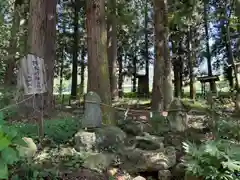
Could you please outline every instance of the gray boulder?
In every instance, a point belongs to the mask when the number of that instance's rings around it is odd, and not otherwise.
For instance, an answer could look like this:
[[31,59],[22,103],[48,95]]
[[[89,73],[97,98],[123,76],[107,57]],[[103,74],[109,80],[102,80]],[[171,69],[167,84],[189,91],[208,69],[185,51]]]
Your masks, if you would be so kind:
[[180,178],[184,179],[185,173],[185,167],[183,163],[178,163],[172,170],[172,174],[174,178]]
[[85,152],[91,151],[95,151],[96,149],[96,147],[97,143],[96,138],[97,140],[95,132],[88,132],[83,130],[79,130],[78,133],[76,133],[74,137],[75,143],[75,148],[76,150],[81,152],[82,151],[87,151]]
[[141,176],[136,176],[138,177],[133,178],[133,180],[145,180],[147,179]]
[[161,170],[159,171],[158,172],[158,179],[161,180],[171,180],[172,176],[171,177],[171,172],[168,170]]
[[144,136],[138,136],[134,137],[129,140],[131,142],[127,142],[133,147],[138,148],[144,150],[152,150],[163,149],[164,147],[164,143],[163,145],[164,138],[162,137],[151,135],[147,133],[144,133]]
[[174,147],[165,147],[167,148],[156,150],[143,150],[136,148],[129,148],[124,150],[120,156],[121,162],[120,166],[122,169],[126,169],[129,173],[133,173],[147,171],[151,170],[152,171],[166,170],[172,167],[176,164],[176,151]]
[[88,168],[86,169],[90,169],[101,173],[102,172],[104,171],[111,166],[111,165],[114,161],[115,157],[113,154],[97,153],[98,154],[94,154],[89,156],[84,160],[83,167]]
[[118,126],[125,132],[129,135],[132,136],[140,136],[144,135],[144,132],[151,132],[152,130],[151,125],[150,125],[146,122],[139,121],[127,120],[128,121],[123,121],[119,122]]
[[105,126],[107,127],[100,128],[96,130],[97,144],[97,146],[100,151],[104,151],[113,152],[117,151],[123,147],[127,136],[126,137],[126,133],[119,128],[114,126]]
[[75,148],[77,151],[94,152],[100,152],[104,151],[113,152],[123,147],[125,142],[126,136],[125,132],[120,129],[120,128],[112,126],[108,126],[110,127],[104,127],[95,129],[94,132],[89,132],[82,130],[79,131],[75,136]]

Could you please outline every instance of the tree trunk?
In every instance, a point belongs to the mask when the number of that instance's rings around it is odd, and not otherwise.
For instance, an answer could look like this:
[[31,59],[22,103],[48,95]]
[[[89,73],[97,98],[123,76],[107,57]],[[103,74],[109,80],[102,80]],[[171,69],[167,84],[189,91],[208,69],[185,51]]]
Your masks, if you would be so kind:
[[180,97],[179,98],[183,96],[183,88],[182,90],[183,84],[183,57],[184,53],[183,48],[183,40],[181,40],[183,39],[179,40],[178,44],[177,53],[176,53],[177,55],[175,64],[176,68],[177,69],[175,73],[177,73],[176,85],[178,90],[178,96],[176,97]]
[[132,88],[132,92],[134,92],[134,94],[137,90],[137,59],[136,55],[134,55],[133,60],[133,76],[132,83],[133,81]]
[[10,43],[8,51],[9,59],[7,59],[7,65],[4,79],[4,83],[7,87],[8,86],[16,85],[16,79],[14,75],[14,69],[16,64],[15,60],[15,56],[17,51],[17,35],[19,31],[20,23],[20,11],[23,1],[24,0],[15,0],[14,9],[14,13],[12,25],[11,32],[11,36]]
[[[63,88],[63,78],[64,62],[65,56],[64,52],[65,54],[66,43],[64,42],[61,47],[61,55],[60,60],[59,64],[60,62],[60,66],[59,77],[60,75],[59,90],[60,94],[61,102],[64,102],[62,94]],[[63,35],[63,37],[66,31],[66,24],[64,20],[63,23],[63,33],[62,33]],[[65,38],[60,39],[62,40]]]
[[162,20],[163,20],[162,23],[164,27],[164,36],[163,34],[164,42],[164,47],[163,45],[164,51],[164,55],[163,53],[164,59],[164,76],[163,83],[164,95],[163,97],[164,101],[164,105],[163,107],[165,111],[167,110],[169,106],[172,101],[173,97],[173,86],[172,82],[173,78],[172,64],[171,59],[169,56],[169,52],[168,37],[168,7],[167,0],[162,0],[162,13],[161,13],[163,17]]
[[148,34],[148,21],[149,23],[148,14],[148,2],[150,1],[146,0],[145,3],[145,22],[144,26],[145,34],[145,53],[144,51],[145,55],[145,76],[147,76],[143,79],[145,79],[144,92],[144,93],[148,98],[149,96],[149,52],[148,47],[149,49]]
[[[206,40],[205,39],[206,45],[206,50],[207,60],[208,72],[208,76],[212,76],[213,75],[212,72],[211,58],[209,40],[208,23],[208,16],[209,4],[209,0],[204,0],[204,24]],[[211,81],[210,84],[210,88],[212,92],[216,92],[216,85],[215,81]]]
[[235,7],[235,13],[238,18],[240,17],[240,0],[236,0],[235,3],[236,3],[235,5],[236,9]]
[[[46,69],[47,77],[47,92],[45,97],[44,108],[44,114],[48,116],[49,115],[53,112],[54,106],[53,88],[54,80],[54,68],[56,56],[56,22],[57,16],[56,12],[57,0],[53,0],[49,1],[44,2],[46,6],[46,11],[44,12],[46,20],[45,39],[45,44],[44,46],[45,50],[44,57]],[[41,1],[43,0],[38,0]]]
[[168,106],[172,99],[172,90],[171,83],[172,85],[171,70],[171,62],[169,58],[168,43],[168,28],[167,1],[165,0],[154,0],[154,13],[155,35],[155,48],[156,52],[155,56],[154,69],[153,86],[152,95],[152,107],[151,107],[153,111],[159,111],[166,110]]
[[30,2],[28,26],[28,34],[27,45],[28,53],[44,59],[46,70],[44,76],[47,77],[46,81],[47,91],[45,94],[37,95],[25,102],[24,107],[28,106],[27,107],[26,116],[30,111],[32,116],[38,120],[39,124],[39,131],[40,139],[43,135],[43,115],[49,115],[53,110],[53,86],[54,68],[54,64],[56,51],[55,47],[56,33],[56,5],[57,1],[53,0],[54,1],[40,0],[31,0]]
[[60,67],[60,80],[59,87],[60,97],[62,98],[63,84],[63,76],[64,64],[64,49],[62,54],[63,54],[62,58],[61,56]]
[[181,83],[182,79],[182,64],[181,60],[182,61],[181,57],[177,57],[177,59],[174,59],[173,65],[174,67],[174,85],[175,89],[174,87],[175,91],[174,96],[180,98],[181,96],[182,88],[181,84],[183,83]]
[[[240,109],[240,89],[239,85],[237,69],[235,65],[234,58],[231,46],[230,30],[231,16],[231,12],[233,5],[231,2],[231,0],[228,0],[226,5],[225,16],[226,21],[227,19],[226,34],[226,41],[228,53],[229,58],[228,56],[231,66],[233,69],[235,81],[236,97],[235,106],[235,110],[239,115]],[[231,8],[229,17],[228,18],[227,13],[230,8]]]
[[104,0],[86,0],[87,6],[87,38],[88,60],[88,91],[94,91],[99,94],[104,105],[102,105],[103,121],[104,124],[115,124],[112,111],[111,104],[110,80],[109,77],[109,66],[107,56],[107,37],[105,17],[105,4]]
[[21,10],[21,15],[24,19],[25,20],[23,25],[21,25],[20,29],[22,34],[19,41],[20,45],[19,43],[20,54],[25,55],[28,53],[28,47],[27,43],[28,35],[28,24],[29,16],[28,16],[30,5],[30,0],[23,0],[23,2]]
[[123,96],[123,86],[122,88],[123,82],[123,72],[122,74],[123,68],[123,58],[121,53],[118,58],[119,71],[118,75],[119,73],[118,82],[119,96],[121,99]]
[[[173,69],[174,75],[174,97],[180,97],[181,92],[180,81],[179,72],[178,74],[179,70],[179,63],[177,55],[177,50],[175,42],[174,43],[173,39],[171,39],[171,48],[172,48],[171,50],[173,55],[172,56]],[[171,38],[173,38],[172,36]]]
[[[233,74],[233,69],[234,71],[235,85],[235,89],[239,89],[238,77],[237,76],[237,71],[235,67],[234,58],[231,45],[230,30],[230,26],[229,28],[230,22],[232,11],[232,9],[230,0],[228,0],[226,3],[225,18],[226,22],[225,31],[224,37],[225,35],[225,45],[227,53],[228,59],[228,63],[230,66],[227,70],[227,75],[231,89],[234,89]],[[230,10],[230,14],[229,12],[229,8]],[[229,14],[229,16],[228,17],[228,12]]]
[[83,97],[84,91],[85,78],[84,74],[85,76],[85,59],[86,51],[85,44],[84,44],[81,49],[82,49],[81,54],[81,75],[80,90],[80,95],[82,95]]
[[[46,24],[47,0],[31,0],[30,3],[29,17],[30,17],[28,21],[28,39],[27,43],[28,47],[28,53],[36,55],[38,57],[43,58],[45,61],[45,65],[47,62],[46,58],[45,60],[44,58],[45,56],[45,50],[46,46],[45,42],[46,30]],[[43,111],[43,95],[41,96],[38,95],[33,98],[32,98],[27,102],[26,103],[28,109],[27,113],[29,113],[29,111],[35,111],[35,114],[31,113],[31,115],[35,115],[34,119],[35,118],[36,118],[39,124],[39,134],[40,138],[42,138],[44,134],[43,127],[43,120],[41,112]],[[31,109],[33,108],[32,104],[34,104],[34,110]]]
[[108,7],[109,9],[107,22],[107,32],[108,40],[107,45],[108,43],[108,55],[109,67],[110,85],[112,98],[115,99],[118,97],[117,78],[117,32],[116,7],[116,0],[108,0]]
[[77,99],[77,88],[78,78],[77,80],[78,74],[78,61],[79,41],[78,30],[79,22],[78,24],[79,18],[79,10],[77,1],[75,1],[74,8],[74,23],[73,21],[74,26],[73,45],[74,43],[73,50],[72,68],[72,77],[71,94],[71,99]]
[[192,49],[193,51],[192,44],[192,27],[190,26],[188,30],[188,40],[187,38],[188,42],[188,63],[189,73],[190,85],[189,83],[190,89],[190,97],[191,99],[195,99],[195,92],[194,81],[193,66],[193,60]]

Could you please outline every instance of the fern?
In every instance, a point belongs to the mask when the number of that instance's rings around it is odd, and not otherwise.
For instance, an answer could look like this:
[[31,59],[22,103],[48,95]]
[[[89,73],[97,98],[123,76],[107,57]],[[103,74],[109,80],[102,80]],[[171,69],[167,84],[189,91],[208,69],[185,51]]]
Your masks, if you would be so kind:
[[232,145],[233,143],[229,141],[219,139],[221,140],[214,140],[208,141],[198,146],[196,144],[189,142],[183,142],[183,148],[186,154],[184,161],[186,168],[187,173],[197,177],[202,177],[207,180],[235,180],[240,179],[240,177],[237,177],[236,172],[240,172],[240,153],[239,149],[240,149],[239,145]]

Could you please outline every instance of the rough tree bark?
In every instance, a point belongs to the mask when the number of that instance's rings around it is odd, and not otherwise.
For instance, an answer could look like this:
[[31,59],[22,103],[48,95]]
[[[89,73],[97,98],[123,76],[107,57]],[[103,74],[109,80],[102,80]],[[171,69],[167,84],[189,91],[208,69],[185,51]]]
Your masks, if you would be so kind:
[[[45,41],[46,31],[45,33],[46,27],[46,11],[47,11],[46,7],[47,0],[31,0],[30,2],[29,11],[28,30],[28,34],[27,45],[28,53],[31,54],[35,55],[38,57],[45,59]],[[44,134],[43,129],[43,120],[41,117],[41,113],[39,113],[43,110],[43,106],[42,100],[43,102],[42,96],[35,96],[35,98],[30,99],[27,103],[26,101],[27,109],[31,110],[32,112],[32,108],[38,108],[33,110],[35,110],[35,115],[39,125],[39,137],[43,137]],[[34,103],[34,107],[30,106]],[[26,111],[27,114],[30,111]]]
[[117,99],[118,95],[117,80],[117,33],[116,6],[116,0],[108,0],[108,10],[107,29],[107,34],[108,40],[107,45],[108,43],[108,52],[109,70],[110,82],[111,94],[113,99]]
[[31,0],[30,2],[28,26],[28,31],[27,48],[29,54],[33,54],[44,59],[45,64],[46,72],[45,76],[47,77],[46,82],[47,88],[47,92],[43,95],[37,95],[33,98],[26,102],[27,107],[32,110],[32,102],[34,102],[34,108],[38,108],[30,115],[35,115],[39,123],[39,131],[41,138],[43,135],[43,120],[40,115],[48,115],[52,112],[53,108],[53,86],[54,68],[54,64],[56,51],[55,47],[56,33],[56,5],[57,1],[55,0],[50,1],[44,0]]
[[149,10],[148,5],[149,1],[147,0],[145,2],[145,18],[144,22],[145,44],[145,53],[144,51],[145,57],[145,79],[144,77],[145,82],[144,93],[146,96],[147,97],[149,97],[149,49],[148,32],[148,25],[149,21],[148,14]]
[[118,60],[119,71],[118,75],[119,73],[118,82],[118,88],[119,92],[118,90],[119,96],[121,99],[123,96],[123,86],[122,88],[123,82],[123,78],[124,80],[123,73],[123,57],[122,53],[119,53]]
[[[225,22],[226,22],[225,26],[223,25],[224,26],[223,29],[225,31],[224,34],[225,43],[226,51],[228,58],[228,62],[229,66],[227,70],[227,76],[231,90],[238,89],[238,87],[239,87],[237,74],[235,72],[234,58],[231,45],[230,30],[230,22],[232,14],[233,8],[233,4],[230,0],[226,0],[226,6],[224,14],[225,18]],[[235,88],[234,85],[234,78],[235,80]],[[234,72],[234,76],[233,78],[233,74]]]
[[179,74],[180,70],[179,70],[180,68],[179,67],[181,66],[181,62],[179,60],[177,50],[178,49],[177,46],[176,40],[174,40],[174,35],[172,35],[171,37],[170,35],[171,46],[171,50],[173,55],[172,56],[172,60],[174,76],[174,97],[180,97],[181,95],[181,88],[180,84],[181,84],[180,80],[180,76]]
[[[57,16],[56,12],[57,0],[53,0],[49,1],[50,0],[45,0],[46,10],[43,15],[44,16],[45,14],[46,21],[45,19],[46,23],[45,36],[44,34],[45,40],[45,48],[44,57],[46,70],[47,76],[47,92],[45,96],[44,105],[44,114],[46,115],[50,115],[54,108],[53,88],[54,80],[54,67],[56,56],[56,22]],[[40,0],[38,1],[42,1],[44,0]]]
[[[60,78],[59,83],[59,89],[61,100],[61,102],[63,102],[63,98],[64,99],[62,95],[63,87],[63,82],[64,76],[63,78],[64,72],[63,74],[64,67],[64,63],[65,53],[66,43],[64,42],[61,47],[61,57],[59,58],[59,62],[57,62],[61,64],[60,65],[59,74],[58,74]],[[63,30],[63,34],[65,34],[66,30],[66,23],[63,19],[63,24],[62,26]]]
[[154,13],[155,35],[155,47],[156,55],[155,53],[154,74],[153,80],[152,101],[152,107],[151,107],[153,111],[158,111],[167,110],[169,103],[171,103],[172,99],[172,88],[171,61],[169,57],[168,44],[168,21],[167,0],[155,0],[153,1],[154,5]]
[[81,48],[81,71],[80,82],[81,80],[80,85],[80,94],[82,97],[84,93],[85,75],[84,77],[85,73],[85,62],[86,48],[84,43]]
[[189,74],[190,84],[189,82],[190,90],[190,97],[191,99],[195,99],[196,92],[195,90],[194,81],[193,66],[193,52],[191,51],[194,51],[192,47],[193,43],[192,45],[192,26],[189,26],[188,31],[188,40],[187,38],[188,42],[188,62]]
[[111,105],[110,81],[109,76],[109,66],[107,56],[107,35],[105,17],[105,0],[86,0],[87,6],[87,39],[88,61],[88,91],[94,91],[99,94],[104,105],[102,105],[103,119],[103,124],[115,124],[114,120]]

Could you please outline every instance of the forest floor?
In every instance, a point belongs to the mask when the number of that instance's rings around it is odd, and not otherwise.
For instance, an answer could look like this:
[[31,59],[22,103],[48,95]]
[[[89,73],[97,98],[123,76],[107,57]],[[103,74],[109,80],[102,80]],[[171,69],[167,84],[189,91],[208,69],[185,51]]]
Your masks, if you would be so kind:
[[[209,106],[205,100],[194,102],[187,99],[183,99],[184,106],[188,111],[193,110],[199,113],[194,113],[190,114],[188,129],[182,133],[173,132],[164,118],[161,117],[161,121],[134,121],[130,119],[123,121],[123,117],[119,117],[117,126],[111,127],[104,127],[91,131],[81,130],[80,123],[83,113],[83,109],[78,107],[72,107],[68,106],[58,110],[55,117],[45,121],[44,125],[45,137],[38,149],[31,162],[25,163],[15,167],[11,170],[13,175],[18,174],[21,179],[34,179],[33,176],[37,179],[51,179],[72,180],[76,179],[89,180],[130,180],[141,176],[147,180],[172,180],[184,178],[184,170],[179,167],[184,154],[182,146],[183,142],[188,141],[200,143],[213,138],[211,130],[206,125],[209,120]],[[25,122],[14,122],[13,126],[17,128],[21,136],[32,138],[36,144],[39,144],[36,124]],[[129,100],[116,103],[114,107],[121,108],[126,108],[145,111],[150,109],[149,101],[132,100],[129,104]],[[222,114],[218,115],[223,117],[224,111],[229,112],[226,114],[230,115],[233,108],[233,103],[227,99],[222,99],[215,102],[215,109]],[[99,136],[102,142],[101,147],[96,147],[92,139]],[[166,163],[162,163],[161,155]],[[159,159],[152,160],[157,157]]]

